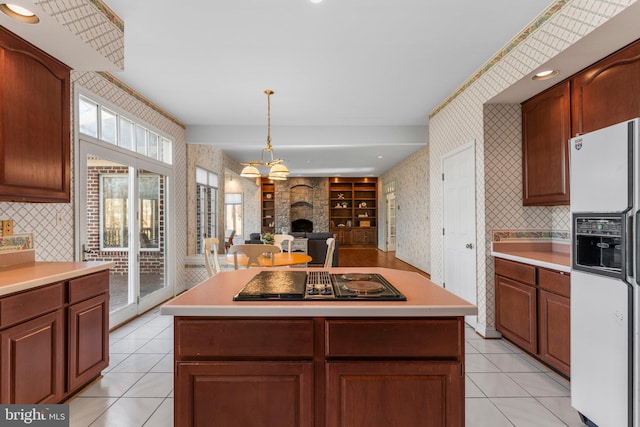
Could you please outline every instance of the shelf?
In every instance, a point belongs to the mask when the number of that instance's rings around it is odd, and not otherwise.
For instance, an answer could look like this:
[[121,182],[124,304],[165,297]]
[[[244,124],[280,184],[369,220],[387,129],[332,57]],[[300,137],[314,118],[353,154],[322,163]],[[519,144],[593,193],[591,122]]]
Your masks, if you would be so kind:
[[[372,246],[377,244],[377,211],[378,207],[377,194],[377,178],[329,178],[329,207],[330,231],[335,233],[340,244],[352,244]],[[360,222],[370,222],[369,227],[360,227]],[[343,202],[347,203],[347,207],[335,207]],[[366,206],[360,207],[361,203],[365,202]],[[366,213],[368,216],[357,216]],[[338,193],[344,196],[338,198]]]

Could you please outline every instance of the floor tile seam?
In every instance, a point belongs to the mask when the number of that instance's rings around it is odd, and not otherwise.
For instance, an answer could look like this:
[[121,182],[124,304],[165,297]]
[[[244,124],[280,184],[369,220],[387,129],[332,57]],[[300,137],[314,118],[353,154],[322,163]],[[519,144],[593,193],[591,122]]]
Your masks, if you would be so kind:
[[144,356],[159,355],[160,359],[146,371],[114,371],[117,367],[118,366],[125,362],[129,357],[128,357],[124,359],[117,365],[112,368],[109,372],[118,373],[140,373],[145,374],[151,372],[151,368],[152,370],[156,365],[162,361],[162,359],[169,353],[134,353],[130,354],[130,356],[137,355],[146,355]]
[[[520,389],[525,393],[526,393],[526,396],[506,396],[507,398],[512,397],[534,397],[534,396],[530,394],[528,390],[527,390],[523,387],[507,374],[502,372],[493,372],[495,373],[489,372],[481,372],[479,373],[470,373],[473,374],[480,374],[491,375],[504,374],[516,387]],[[491,398],[493,397],[498,398],[502,396],[488,396],[487,394],[487,398]],[[486,394],[482,389],[481,387],[476,384],[481,391],[486,395]]]
[[488,397],[486,394],[472,378],[467,374],[466,375],[466,376],[482,394],[484,396],[483,398],[487,399]]
[[[142,427],[143,427],[147,426],[147,423],[152,419],[154,415],[167,400],[170,399],[167,394],[167,397],[163,398],[163,399],[153,412],[151,413],[147,419],[142,425]],[[156,427],[154,426],[148,426],[150,427]]]
[[[556,417],[560,418],[558,414],[549,407],[543,403],[540,399],[548,398],[550,397],[543,397],[537,398],[539,397],[534,397],[537,401],[549,411],[553,413]],[[550,398],[569,398],[570,400],[570,396],[553,396]],[[567,425],[562,419],[561,420],[565,425]],[[571,407],[572,409],[574,408],[572,407]]]
[[117,402],[119,398],[117,397],[108,396],[100,397],[91,397],[89,396],[85,397],[79,396],[76,398],[81,399],[101,399],[108,400],[113,398],[114,399],[112,403],[110,404],[93,419],[89,424],[90,427],[92,425],[105,413]]
[[[495,397],[496,400],[497,399],[533,399],[541,405],[563,425],[568,426],[565,422],[561,419],[552,411],[547,407],[540,402],[536,398],[535,396],[527,397],[519,396],[521,397],[515,396],[511,397]],[[500,410],[496,403],[492,401],[492,403],[497,406],[499,411]],[[511,422],[512,422],[507,415],[503,413],[507,418]],[[490,397],[489,400],[495,399],[494,398]]]
[[[559,383],[549,376],[542,372],[524,372],[524,374],[542,374],[549,378],[551,380],[555,382],[559,385],[561,386],[563,385]],[[534,397],[567,397],[565,396],[556,395],[542,396],[537,396],[531,395]],[[509,375],[508,375],[512,380],[522,387],[515,378],[514,378]],[[561,387],[565,390],[569,393],[570,393],[570,389],[565,388],[567,387]]]
[[492,401],[490,397],[487,397],[483,399],[486,399],[503,417],[505,419],[513,426],[515,427],[517,425],[495,404],[496,403]]

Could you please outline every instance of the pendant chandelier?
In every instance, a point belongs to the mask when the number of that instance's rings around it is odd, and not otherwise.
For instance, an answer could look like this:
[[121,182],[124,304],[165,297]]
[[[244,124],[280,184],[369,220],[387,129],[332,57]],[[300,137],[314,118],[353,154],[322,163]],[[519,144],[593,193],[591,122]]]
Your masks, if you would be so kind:
[[[241,172],[241,176],[251,178],[258,178],[262,176],[257,167],[268,167],[269,169],[268,178],[275,180],[286,180],[289,172],[282,159],[274,159],[273,149],[271,144],[270,129],[270,97],[275,91],[267,89],[263,92],[267,95],[268,103],[268,123],[267,146],[261,152],[261,161],[253,161],[240,163],[245,166]],[[264,161],[264,155],[266,150],[270,156],[270,160]]]

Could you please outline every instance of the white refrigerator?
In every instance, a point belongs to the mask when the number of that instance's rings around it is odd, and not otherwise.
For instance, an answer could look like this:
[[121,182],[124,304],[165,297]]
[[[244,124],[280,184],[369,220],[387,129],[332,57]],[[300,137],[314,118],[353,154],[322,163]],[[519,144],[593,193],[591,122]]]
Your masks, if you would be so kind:
[[570,139],[572,244],[571,299],[571,403],[587,425],[602,427],[640,427],[639,409],[640,389],[639,385],[640,321],[640,154],[639,134],[640,119],[634,119]]

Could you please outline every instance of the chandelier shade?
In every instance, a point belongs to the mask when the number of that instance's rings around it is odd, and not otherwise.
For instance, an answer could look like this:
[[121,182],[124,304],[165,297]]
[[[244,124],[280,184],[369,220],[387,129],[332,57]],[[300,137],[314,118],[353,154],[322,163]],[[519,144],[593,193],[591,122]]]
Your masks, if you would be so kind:
[[[268,177],[273,180],[286,180],[290,173],[288,169],[284,164],[284,160],[280,159],[274,159],[273,148],[271,144],[270,129],[270,96],[274,94],[274,91],[268,89],[263,92],[267,95],[268,103],[268,125],[267,144],[266,148],[262,149],[260,160],[246,162],[240,163],[245,166],[240,175],[244,177],[253,178],[261,177],[262,175],[258,167],[265,167],[269,168]],[[264,154],[266,150],[270,154],[270,159],[264,160]]]

